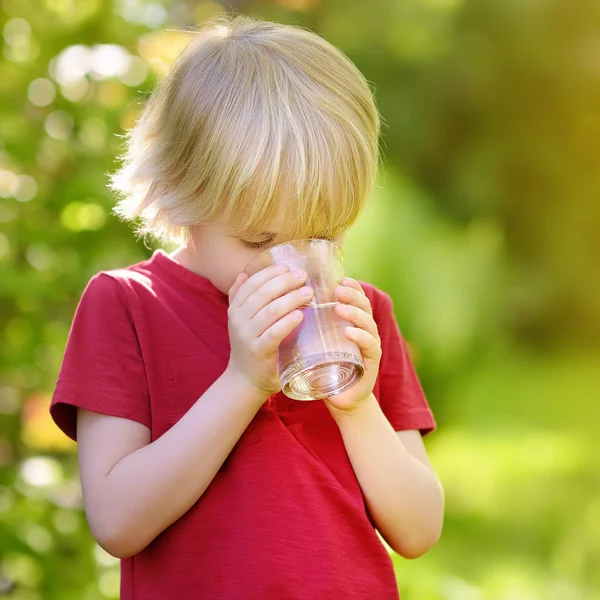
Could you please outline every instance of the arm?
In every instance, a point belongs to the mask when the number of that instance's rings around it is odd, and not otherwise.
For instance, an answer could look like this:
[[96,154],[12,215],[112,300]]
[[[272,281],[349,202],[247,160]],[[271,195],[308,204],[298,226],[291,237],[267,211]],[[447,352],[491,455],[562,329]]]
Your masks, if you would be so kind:
[[327,405],[339,428],[351,463],[360,485],[367,505],[378,529],[392,548],[406,558],[415,558],[423,554],[437,542],[441,533],[443,518],[443,495],[441,487],[428,460],[419,431],[395,432],[372,392],[377,375],[382,354],[380,337],[370,303],[357,281],[346,278],[336,292],[341,302],[336,308],[339,314],[354,326],[346,329],[346,335],[360,347],[366,372],[360,382],[337,396],[327,399]]
[[304,318],[298,308],[308,300],[313,291],[302,286],[307,274],[293,274],[276,267],[270,267],[250,277],[240,276],[230,291],[229,334],[231,345],[230,362],[225,372],[203,395],[176,425],[152,443],[149,429],[138,422],[79,409],[77,432],[84,503],[92,532],[100,545],[113,555],[122,558],[138,553],[166,528],[185,513],[203,494],[235,444],[264,401],[279,389],[276,366],[278,345]]
[[415,558],[427,552],[439,539],[442,527],[444,505],[442,488],[428,460],[419,431],[395,432],[381,410],[375,397],[371,395],[359,408],[350,412],[337,414],[336,418],[344,443],[370,512],[379,531],[394,550],[406,558]]
[[150,444],[150,430],[142,424],[126,419],[104,415],[80,409],[78,415],[79,460],[85,508],[92,533],[100,545],[109,553],[120,558],[128,557],[142,550],[160,533],[187,511],[204,492],[233,447],[266,398],[242,386],[229,372],[225,372],[176,425],[154,442]]

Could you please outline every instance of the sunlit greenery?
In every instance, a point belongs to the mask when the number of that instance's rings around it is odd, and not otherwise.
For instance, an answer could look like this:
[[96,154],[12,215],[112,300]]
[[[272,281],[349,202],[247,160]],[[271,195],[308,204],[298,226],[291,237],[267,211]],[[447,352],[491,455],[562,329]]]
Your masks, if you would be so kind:
[[384,125],[384,169],[371,203],[347,242],[347,270],[388,290],[439,424],[439,431],[428,440],[428,449],[447,490],[447,518],[443,540],[429,555],[412,563],[395,557],[400,587],[406,600],[592,600],[600,597],[600,437],[600,276],[600,111],[600,3],[589,0],[281,0],[251,2],[111,0],[2,0],[0,97],[0,592],[18,600],[99,600],[118,597],[118,563],[94,544],[82,513],[74,447],[51,423],[47,410],[76,302],[94,272],[140,261],[152,252],[110,213],[113,201],[105,186],[123,144],[119,135],[135,121],[145,98],[187,39],[186,29],[229,7],[268,19],[306,25],[343,49],[375,85]]

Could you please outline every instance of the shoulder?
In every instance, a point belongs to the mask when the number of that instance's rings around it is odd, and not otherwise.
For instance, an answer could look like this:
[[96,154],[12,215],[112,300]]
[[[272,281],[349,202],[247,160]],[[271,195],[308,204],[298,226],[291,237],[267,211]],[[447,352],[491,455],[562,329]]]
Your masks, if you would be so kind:
[[149,261],[144,261],[127,267],[101,271],[95,274],[88,282],[82,295],[87,298],[94,298],[108,300],[115,300],[119,299],[122,302],[126,302],[137,296],[144,295],[152,292],[153,284],[153,273],[148,267]]
[[129,327],[137,327],[140,316],[144,314],[144,310],[152,304],[153,293],[153,277],[139,267],[145,263],[139,263],[126,268],[106,270],[98,272],[89,279],[78,301],[73,322],[73,328],[80,333],[80,337],[85,337],[84,331],[89,334],[93,333],[100,338],[108,334],[113,334],[116,328]]
[[109,329],[113,324],[133,321],[135,317],[143,307],[149,305],[153,296],[153,277],[141,267],[145,263],[139,263],[128,267],[101,271],[93,275],[86,284],[77,303],[75,318],[78,324],[85,323],[89,326],[101,329]]

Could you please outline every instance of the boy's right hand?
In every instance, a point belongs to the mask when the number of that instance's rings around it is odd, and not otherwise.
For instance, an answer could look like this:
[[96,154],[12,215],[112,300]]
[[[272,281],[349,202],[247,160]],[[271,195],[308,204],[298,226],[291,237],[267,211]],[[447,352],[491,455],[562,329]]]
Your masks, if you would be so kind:
[[305,272],[290,272],[286,265],[272,265],[250,276],[240,273],[229,292],[229,333],[231,349],[230,361],[227,370],[233,375],[249,385],[252,392],[258,392],[258,396],[263,401],[282,388],[277,373],[277,358],[279,345],[302,321],[303,315],[299,308],[311,300],[313,295],[313,289],[304,285],[307,276]]

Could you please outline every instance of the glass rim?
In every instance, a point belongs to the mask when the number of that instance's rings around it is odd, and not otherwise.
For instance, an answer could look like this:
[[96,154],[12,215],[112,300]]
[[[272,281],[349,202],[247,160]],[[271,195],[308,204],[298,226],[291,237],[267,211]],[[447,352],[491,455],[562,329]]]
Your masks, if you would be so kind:
[[341,257],[343,257],[343,249],[336,241],[320,238],[301,238],[299,239],[291,240],[287,242],[283,242],[265,249],[250,260],[246,265],[244,269],[245,274],[248,270],[252,270],[250,267],[256,262],[257,262],[263,257],[271,253],[273,249],[287,245],[298,246],[304,245],[310,243],[318,243],[332,246],[338,249]]

